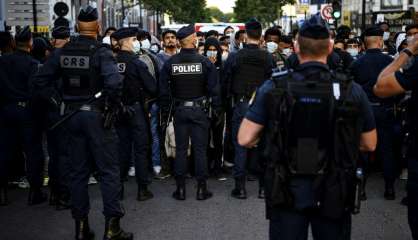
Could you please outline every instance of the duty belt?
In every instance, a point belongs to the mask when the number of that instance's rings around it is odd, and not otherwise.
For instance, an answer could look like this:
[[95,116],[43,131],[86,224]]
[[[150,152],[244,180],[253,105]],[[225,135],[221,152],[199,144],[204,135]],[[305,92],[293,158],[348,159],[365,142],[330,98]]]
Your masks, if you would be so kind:
[[24,102],[20,101],[21,102],[16,102],[16,105],[21,107],[26,108],[28,104],[28,102]]
[[205,99],[201,100],[189,101],[175,100],[175,106],[178,107],[202,107],[202,108],[206,107],[207,100]]
[[98,107],[100,106],[89,104],[70,104],[66,105],[66,112],[71,111],[69,112],[76,110],[92,112],[102,112],[102,108]]

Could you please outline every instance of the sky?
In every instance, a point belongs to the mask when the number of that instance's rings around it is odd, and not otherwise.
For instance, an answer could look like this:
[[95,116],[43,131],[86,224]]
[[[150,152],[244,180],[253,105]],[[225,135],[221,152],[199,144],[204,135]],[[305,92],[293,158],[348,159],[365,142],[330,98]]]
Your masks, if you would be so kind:
[[235,4],[235,0],[206,0],[208,8],[209,7],[214,6],[218,7],[221,11],[225,13],[232,12],[233,12],[233,8]]

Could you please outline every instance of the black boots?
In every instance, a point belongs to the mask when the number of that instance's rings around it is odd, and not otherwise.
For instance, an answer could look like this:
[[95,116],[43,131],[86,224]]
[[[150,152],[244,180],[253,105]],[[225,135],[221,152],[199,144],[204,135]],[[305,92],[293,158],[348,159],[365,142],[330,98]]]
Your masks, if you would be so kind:
[[138,189],[137,198],[138,201],[145,201],[153,198],[154,197],[152,192],[148,190],[147,185],[138,185]]
[[172,197],[177,200],[181,200],[181,201],[186,199],[186,195],[185,180],[184,178],[179,178],[175,180],[177,181],[176,182],[177,188],[175,192],[173,192]]
[[107,219],[106,220],[105,231],[104,235],[103,240],[132,240],[133,238],[133,233],[125,232],[120,226],[120,218],[109,218]]
[[385,189],[384,198],[387,200],[395,200],[396,196],[395,198],[395,193],[394,184],[387,184],[385,185]]
[[76,234],[75,239],[78,240],[93,240],[95,235],[93,231],[91,231],[88,220],[87,216],[86,218],[85,218],[81,220],[75,220]]
[[205,180],[201,181],[199,181],[198,184],[196,199],[199,200],[206,200],[212,197],[213,196],[212,192],[208,191],[207,186],[207,184]]
[[0,206],[4,206],[8,205],[8,201],[7,186],[0,186]]
[[29,192],[28,203],[28,205],[36,205],[41,204],[47,201],[47,195],[40,189],[33,189],[31,188]]
[[247,193],[245,188],[245,184],[246,180],[245,177],[235,178],[235,189],[232,190],[231,195],[233,197],[239,199],[246,199],[247,197]]

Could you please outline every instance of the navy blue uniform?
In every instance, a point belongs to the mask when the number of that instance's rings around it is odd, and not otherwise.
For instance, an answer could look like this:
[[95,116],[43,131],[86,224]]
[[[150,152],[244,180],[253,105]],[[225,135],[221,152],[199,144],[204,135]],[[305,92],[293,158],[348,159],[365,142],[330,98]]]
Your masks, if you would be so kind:
[[374,95],[373,88],[381,71],[394,60],[391,57],[385,54],[384,55],[380,49],[368,49],[364,55],[354,62],[350,68],[355,81],[362,86],[373,108],[373,110],[376,121],[378,137],[377,150],[378,158],[383,162],[384,177],[387,187],[392,187],[396,178],[396,162],[394,156],[395,119],[394,110],[395,99],[393,98],[382,99]]
[[[311,225],[314,239],[329,240],[339,239],[346,227],[346,223],[350,221],[350,217],[349,213],[340,219],[329,219],[318,214],[315,207],[314,184],[312,178],[306,177],[295,177],[290,179],[289,188],[294,198],[294,208],[274,208],[267,203],[267,217],[270,221],[270,240],[293,240],[297,239],[299,240],[308,239],[308,229],[310,223]],[[268,112],[271,109],[266,109],[265,96],[274,86],[273,81],[268,80],[257,91],[254,102],[249,108],[248,112],[246,113],[245,118],[251,121],[264,126],[268,126]],[[367,132],[373,130],[375,126],[373,114],[366,96],[359,85],[353,83],[351,93],[348,98],[356,102],[360,103],[360,108],[361,114],[364,118],[364,123],[362,127],[362,132]],[[327,65],[316,62],[310,62],[299,65],[295,70],[296,72],[313,73],[320,71],[329,71]],[[271,187],[272,183],[266,182],[266,199],[272,199],[269,195],[272,191]],[[312,211],[304,211],[308,209]]]
[[22,144],[26,159],[27,176],[32,189],[40,189],[44,180],[42,175],[43,171],[44,158],[42,148],[40,130],[35,123],[33,110],[29,103],[32,97],[30,92],[31,86],[30,77],[37,72],[39,62],[32,58],[29,53],[19,50],[11,54],[6,54],[0,57],[0,96],[0,187],[7,186],[7,176],[10,170],[9,166],[19,144]]
[[160,76],[160,96],[162,109],[167,110],[169,103],[169,96],[171,95],[174,106],[175,104],[174,119],[176,146],[175,175],[177,179],[184,179],[187,173],[187,152],[189,145],[189,139],[191,138],[195,163],[195,172],[197,181],[204,181],[208,177],[207,154],[208,136],[209,122],[205,107],[211,96],[213,106],[216,108],[220,107],[220,96],[218,82],[218,73],[215,66],[206,58],[197,54],[196,49],[185,49],[183,48],[180,53],[173,56],[163,66]]
[[[124,178],[128,174],[130,160],[133,152],[137,181],[138,185],[147,185],[151,182],[148,173],[148,159],[147,159],[150,141],[149,142],[150,134],[148,112],[144,109],[146,96],[153,98],[156,94],[157,88],[156,81],[149,72],[147,66],[133,53],[119,50],[117,58],[120,72],[125,75],[124,84],[124,89],[122,97],[124,105],[131,108],[135,113],[131,116],[122,116],[117,125],[117,131],[119,138],[119,156],[121,164],[121,177]],[[126,64],[123,68],[121,64]]]
[[408,208],[408,218],[410,227],[412,234],[414,240],[418,240],[418,149],[418,137],[417,124],[418,114],[417,110],[418,102],[418,56],[413,59],[413,64],[407,69],[395,73],[396,78],[400,85],[406,90],[412,90],[412,95],[411,104],[412,108],[410,109],[411,113],[411,119],[410,119],[412,128],[411,131],[412,140],[409,147],[408,156],[409,157],[408,164],[408,179],[407,186]]
[[[234,178],[241,178],[246,176],[247,151],[248,150],[238,144],[237,139],[238,130],[248,108],[248,103],[252,93],[247,93],[243,95],[250,95],[248,96],[240,96],[243,94],[238,93],[233,90],[234,81],[240,80],[233,78],[238,75],[243,70],[239,68],[238,51],[230,54],[225,64],[225,71],[224,75],[223,84],[227,88],[227,92],[228,96],[233,98],[233,104],[231,124],[231,130],[232,139],[235,151],[234,164],[233,172]],[[272,69],[275,68],[275,62],[271,54],[267,54],[265,59],[264,72],[263,80],[270,78],[272,73]],[[254,49],[258,49],[258,45],[250,44],[244,47],[251,50]],[[242,83],[243,86],[246,83]]]
[[[72,205],[72,214],[75,219],[85,219],[90,209],[87,183],[91,172],[91,160],[93,160],[98,168],[104,205],[103,213],[107,218],[124,216],[119,200],[121,190],[120,171],[117,155],[117,136],[114,128],[104,129],[103,125],[102,100],[89,104],[84,104],[87,99],[91,99],[93,91],[101,91],[112,99],[119,94],[122,88],[122,77],[118,72],[117,65],[110,49],[99,47],[99,43],[95,39],[84,36],[80,36],[69,43],[85,46],[89,49],[97,49],[88,61],[86,56],[73,56],[65,55],[64,51],[68,44],[62,49],[57,49],[34,78],[34,84],[37,89],[43,89],[48,86],[54,86],[53,82],[62,77],[69,77],[62,73],[69,69],[73,71],[84,70],[93,70],[94,76],[90,75],[89,80],[97,76],[97,83],[89,82],[90,88],[84,89],[86,83],[76,75],[67,78],[68,82],[63,84],[63,99],[69,111],[82,107],[82,111],[73,116],[66,124],[70,134],[70,155],[72,172],[73,176],[70,184]],[[80,89],[82,94],[74,91]],[[98,86],[94,90],[93,86]]]

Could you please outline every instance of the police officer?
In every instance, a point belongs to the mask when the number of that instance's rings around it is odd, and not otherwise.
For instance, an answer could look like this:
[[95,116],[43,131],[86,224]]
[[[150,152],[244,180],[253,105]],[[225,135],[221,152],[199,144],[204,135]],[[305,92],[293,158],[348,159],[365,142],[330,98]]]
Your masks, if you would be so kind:
[[[354,187],[350,177],[354,170],[356,157],[348,158],[346,154],[334,154],[334,151],[348,150],[353,153],[358,152],[358,148],[371,152],[376,146],[376,134],[373,115],[366,96],[359,85],[352,83],[345,84],[342,80],[347,79],[342,75],[331,74],[327,64],[327,57],[333,48],[328,30],[320,16],[316,15],[304,23],[299,32],[295,46],[295,50],[300,60],[300,66],[293,71],[274,74],[273,79],[265,82],[258,90],[253,103],[246,114],[239,131],[238,140],[241,145],[254,148],[261,138],[264,143],[268,168],[266,174],[266,197],[267,217],[270,221],[270,240],[299,240],[308,239],[308,229],[311,224],[313,239],[329,240],[340,239],[350,219],[346,203],[349,198],[344,194],[352,192],[346,190]],[[338,106],[333,114],[344,127],[340,128],[334,124],[329,111],[332,106]],[[339,134],[344,135],[344,139],[351,144],[344,144]],[[341,186],[341,181],[348,183]],[[292,107],[292,111],[288,111],[288,107]],[[347,115],[339,115],[348,111]],[[363,120],[361,125],[357,120]],[[352,110],[354,105],[356,110]]]
[[97,10],[88,6],[82,8],[78,17],[77,26],[80,36],[72,40],[61,49],[57,49],[44,65],[44,66],[34,79],[35,89],[44,89],[54,85],[54,81],[62,77],[62,88],[63,100],[66,106],[66,112],[79,111],[65,123],[70,133],[70,142],[71,150],[70,154],[72,173],[71,184],[72,215],[75,220],[76,228],[75,239],[94,239],[94,234],[89,227],[88,218],[89,211],[88,182],[91,171],[91,159],[93,160],[100,174],[101,191],[103,196],[104,212],[106,222],[104,240],[133,240],[133,234],[124,232],[120,226],[120,219],[124,214],[119,198],[121,193],[120,170],[117,155],[117,138],[115,130],[104,118],[104,97],[107,101],[105,116],[113,116],[108,109],[112,106],[120,106],[119,98],[122,87],[122,77],[118,72],[117,65],[112,53],[107,47],[101,46],[97,39],[100,28]]
[[53,30],[51,35],[52,35],[51,43],[54,48],[62,48],[70,39],[70,31],[69,27],[65,26],[55,26]]
[[209,124],[207,110],[210,97],[212,100],[215,110],[220,106],[218,83],[218,74],[214,65],[205,57],[197,54],[196,49],[197,40],[194,25],[193,24],[180,28],[176,35],[179,40],[182,48],[180,52],[169,59],[164,65],[160,75],[160,92],[161,106],[164,112],[169,112],[169,97],[171,94],[172,102],[175,108],[174,113],[174,122],[176,145],[175,171],[177,188],[172,197],[178,200],[186,200],[185,178],[187,173],[187,152],[189,145],[189,138],[191,141],[195,163],[195,172],[198,183],[197,196],[197,200],[205,200],[212,197],[212,193],[208,191],[206,182],[208,175],[207,156],[208,134]]
[[261,25],[256,19],[252,19],[246,23],[246,30],[247,40],[244,48],[235,53],[231,53],[225,64],[225,77],[224,81],[228,90],[228,94],[232,99],[233,108],[232,121],[232,140],[234,144],[235,154],[235,163],[233,169],[233,175],[235,179],[235,187],[230,195],[239,199],[246,199],[247,195],[245,186],[246,176],[247,150],[238,144],[236,138],[240,124],[248,108],[249,102],[257,87],[259,87],[263,81],[269,78],[275,65],[272,55],[266,51],[259,48],[262,29]]
[[[50,201],[50,205],[55,205],[57,210],[64,209],[68,209],[70,205],[70,189],[69,191],[70,184],[71,166],[69,160],[69,135],[68,130],[64,124],[52,130],[46,132],[49,158],[48,175],[49,173]],[[51,43],[54,47],[54,51],[57,49],[62,48],[65,44],[69,42],[70,34],[70,29],[65,26],[58,26],[53,29]],[[51,126],[61,119],[60,110],[56,105],[47,103],[42,106],[48,106],[48,124]],[[61,99],[62,91],[57,96],[53,97],[49,102],[54,101],[61,104]],[[56,89],[61,89],[62,79],[59,79],[55,84]]]
[[137,39],[137,28],[122,28],[111,34],[118,42],[120,49],[117,54],[119,72],[124,75],[122,101],[125,111],[117,123],[117,130],[119,138],[119,155],[121,166],[121,172],[122,180],[127,175],[130,161],[133,152],[136,176],[138,186],[137,201],[144,201],[152,198],[153,194],[149,191],[147,186],[151,183],[148,172],[148,157],[150,131],[149,126],[148,113],[145,107],[146,96],[155,96],[157,88],[156,81],[148,71],[147,67],[143,62],[139,60],[136,54],[140,50],[140,45]]
[[374,93],[379,97],[389,97],[405,93],[405,91],[412,91],[411,106],[415,106],[411,109],[409,121],[412,123],[411,134],[411,141],[408,149],[408,179],[407,186],[408,208],[408,218],[413,240],[418,240],[418,150],[418,136],[417,125],[418,115],[417,108],[418,100],[417,96],[418,92],[417,84],[418,70],[418,26],[411,25],[407,27],[409,39],[408,47],[401,52],[398,58],[397,58],[381,72],[374,88]]
[[30,79],[33,74],[37,72],[39,62],[30,56],[32,44],[32,34],[28,25],[15,35],[17,51],[13,53],[1,56],[0,61],[1,66],[0,73],[0,205],[5,205],[8,203],[7,194],[7,181],[9,166],[19,143],[23,144],[23,150],[26,157],[26,163],[27,175],[30,185],[30,190],[28,204],[33,205],[42,203],[46,200],[46,196],[41,190],[43,179],[43,171],[44,159],[41,141],[41,130],[35,121],[33,109],[29,103],[32,97],[30,91]]
[[351,67],[351,73],[354,77],[354,80],[362,86],[368,97],[369,101],[372,106],[376,122],[378,134],[377,157],[382,160],[383,165],[385,185],[385,190],[384,197],[388,200],[395,200],[395,195],[394,184],[396,177],[396,167],[394,155],[394,146],[393,142],[394,136],[394,128],[395,122],[394,109],[395,99],[393,98],[382,99],[376,96],[373,92],[373,87],[377,80],[378,76],[383,69],[393,61],[391,57],[382,53],[383,43],[383,32],[378,26],[367,28],[364,34],[364,36],[366,47],[366,53],[353,63]]

